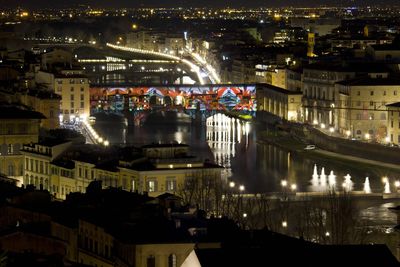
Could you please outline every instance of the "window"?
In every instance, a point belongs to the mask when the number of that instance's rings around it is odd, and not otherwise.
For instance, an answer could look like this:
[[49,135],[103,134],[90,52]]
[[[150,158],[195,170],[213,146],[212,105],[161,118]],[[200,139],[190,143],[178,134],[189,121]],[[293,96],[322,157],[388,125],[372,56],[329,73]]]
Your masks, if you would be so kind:
[[393,128],[393,119],[391,122],[391,128]]
[[74,101],[74,95],[70,95],[70,100],[73,101]]
[[359,113],[356,114],[356,119],[359,120],[361,120],[361,114]]
[[386,96],[386,91],[383,91],[383,96]]
[[374,95],[374,91],[370,91],[370,95],[373,96]]
[[71,102],[71,109],[75,108],[74,107],[74,102]]
[[132,183],[131,181],[132,187],[132,191],[135,191],[135,181],[132,177]]
[[43,163],[44,162],[40,161],[40,173],[43,174],[44,172],[44,168]]
[[396,94],[397,96],[397,90],[396,90],[393,92],[395,96]]
[[8,176],[14,176],[14,166],[11,162],[8,166]]
[[374,101],[370,101],[370,106],[374,106]]
[[80,100],[83,101],[84,101],[84,95],[82,93],[80,96]]
[[150,180],[152,181],[148,181],[148,192],[153,192],[157,191],[156,181]]
[[360,91],[357,91],[357,95],[360,96]]
[[361,135],[361,130],[357,130],[356,133],[357,135]]
[[83,109],[84,107],[84,102],[80,102],[80,108]]
[[8,144],[7,153],[9,154],[13,154],[13,145],[12,144]]
[[71,90],[69,91],[74,92],[74,87],[71,87]]
[[64,82],[61,80],[57,80],[58,85],[59,84],[62,84]]
[[174,180],[170,179],[172,180],[167,180],[166,185],[167,191],[176,191],[176,180]]
[[81,92],[84,92],[84,88],[82,86],[80,89]]
[[170,256],[169,254],[168,261],[168,267],[176,267],[177,265],[176,255],[175,254],[171,254]]
[[82,170],[79,166],[78,173],[79,171],[79,177],[82,177]]
[[155,264],[155,257],[152,255],[151,255],[147,257],[147,267],[153,267],[157,266]]
[[70,112],[70,114],[74,114],[74,109],[71,109]]

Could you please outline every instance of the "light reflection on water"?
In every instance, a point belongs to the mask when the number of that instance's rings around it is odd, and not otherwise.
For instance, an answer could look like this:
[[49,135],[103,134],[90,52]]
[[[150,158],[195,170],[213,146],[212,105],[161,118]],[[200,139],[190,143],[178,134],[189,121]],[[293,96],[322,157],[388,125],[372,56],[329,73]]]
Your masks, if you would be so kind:
[[[111,143],[125,143],[139,146],[151,143],[165,143],[176,142],[190,144],[193,154],[202,160],[209,159],[225,167],[224,175],[239,184],[244,184],[247,192],[252,193],[281,191],[281,180],[287,180],[289,184],[296,184],[298,191],[322,191],[324,186],[334,184],[337,190],[342,190],[342,184],[347,181],[344,177],[350,173],[353,189],[357,191],[363,191],[366,177],[369,177],[369,185],[373,193],[381,193],[384,189],[382,182],[382,177],[387,176],[393,193],[395,189],[393,183],[400,176],[400,172],[392,172],[378,168],[367,168],[356,164],[330,161],[321,158],[309,157],[307,152],[288,152],[274,145],[258,143],[257,136],[261,127],[256,125],[220,114],[215,115],[202,124],[194,124],[184,120],[182,121],[179,116],[164,114],[147,118],[147,122],[143,126],[131,128],[126,132],[122,124],[97,122],[96,127],[101,134],[107,136]],[[314,165],[317,165],[317,173],[319,177],[313,179]],[[327,176],[321,181],[320,176],[323,167]],[[334,175],[329,179],[332,170]],[[263,127],[262,131],[269,131]]]

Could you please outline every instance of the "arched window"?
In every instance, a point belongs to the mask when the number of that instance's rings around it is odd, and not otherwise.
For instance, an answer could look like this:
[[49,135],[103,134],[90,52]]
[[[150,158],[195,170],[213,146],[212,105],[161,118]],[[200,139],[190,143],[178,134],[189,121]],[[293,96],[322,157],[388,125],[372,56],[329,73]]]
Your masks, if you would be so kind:
[[150,267],[155,267],[155,259],[154,255],[151,255],[147,257],[147,265],[145,266]]
[[14,167],[13,163],[9,163],[8,168],[8,176],[14,176]]
[[49,190],[48,179],[45,179],[44,182],[44,188],[45,190]]
[[177,266],[177,262],[176,255],[174,254],[170,254],[168,258],[168,267],[175,267]]

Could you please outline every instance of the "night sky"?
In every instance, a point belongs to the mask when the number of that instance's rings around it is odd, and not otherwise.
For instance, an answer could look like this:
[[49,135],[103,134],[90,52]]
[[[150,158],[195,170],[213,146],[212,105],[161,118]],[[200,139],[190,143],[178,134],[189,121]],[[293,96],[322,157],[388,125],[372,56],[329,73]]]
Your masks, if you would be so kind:
[[29,8],[63,7],[75,7],[80,4],[89,5],[93,7],[158,7],[166,7],[189,6],[202,7],[207,6],[224,7],[231,6],[229,7],[249,6],[254,7],[265,6],[269,7],[290,6],[309,6],[328,5],[343,6],[364,5],[381,3],[379,4],[397,3],[397,0],[380,0],[376,1],[370,0],[294,0],[111,0],[57,0],[53,1],[45,0],[0,0],[0,7],[12,7],[19,6]]

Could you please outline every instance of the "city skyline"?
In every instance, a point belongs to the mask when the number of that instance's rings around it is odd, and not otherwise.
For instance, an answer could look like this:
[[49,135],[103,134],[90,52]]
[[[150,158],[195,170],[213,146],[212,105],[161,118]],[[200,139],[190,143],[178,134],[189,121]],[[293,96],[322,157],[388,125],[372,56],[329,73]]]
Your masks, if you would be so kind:
[[[376,1],[366,0],[367,1],[353,0],[341,0],[337,1],[327,0],[320,0],[316,1],[306,0],[300,2],[293,0],[285,0],[277,2],[270,0],[265,1],[261,0],[250,0],[246,1],[242,0],[220,0],[216,1],[206,0],[176,0],[167,2],[160,0],[142,0],[133,2],[128,0],[117,0],[112,2],[104,0],[78,0],[49,2],[45,0],[20,0],[14,1],[4,0],[0,0],[0,5],[7,7],[37,8],[64,8],[77,7],[82,5],[94,7],[111,8],[111,7],[118,8],[125,7],[129,8],[140,7],[192,7],[256,7],[283,7],[287,6],[304,7],[331,6],[358,6],[377,5]],[[391,1],[383,0],[378,4],[385,5],[392,4]]]

